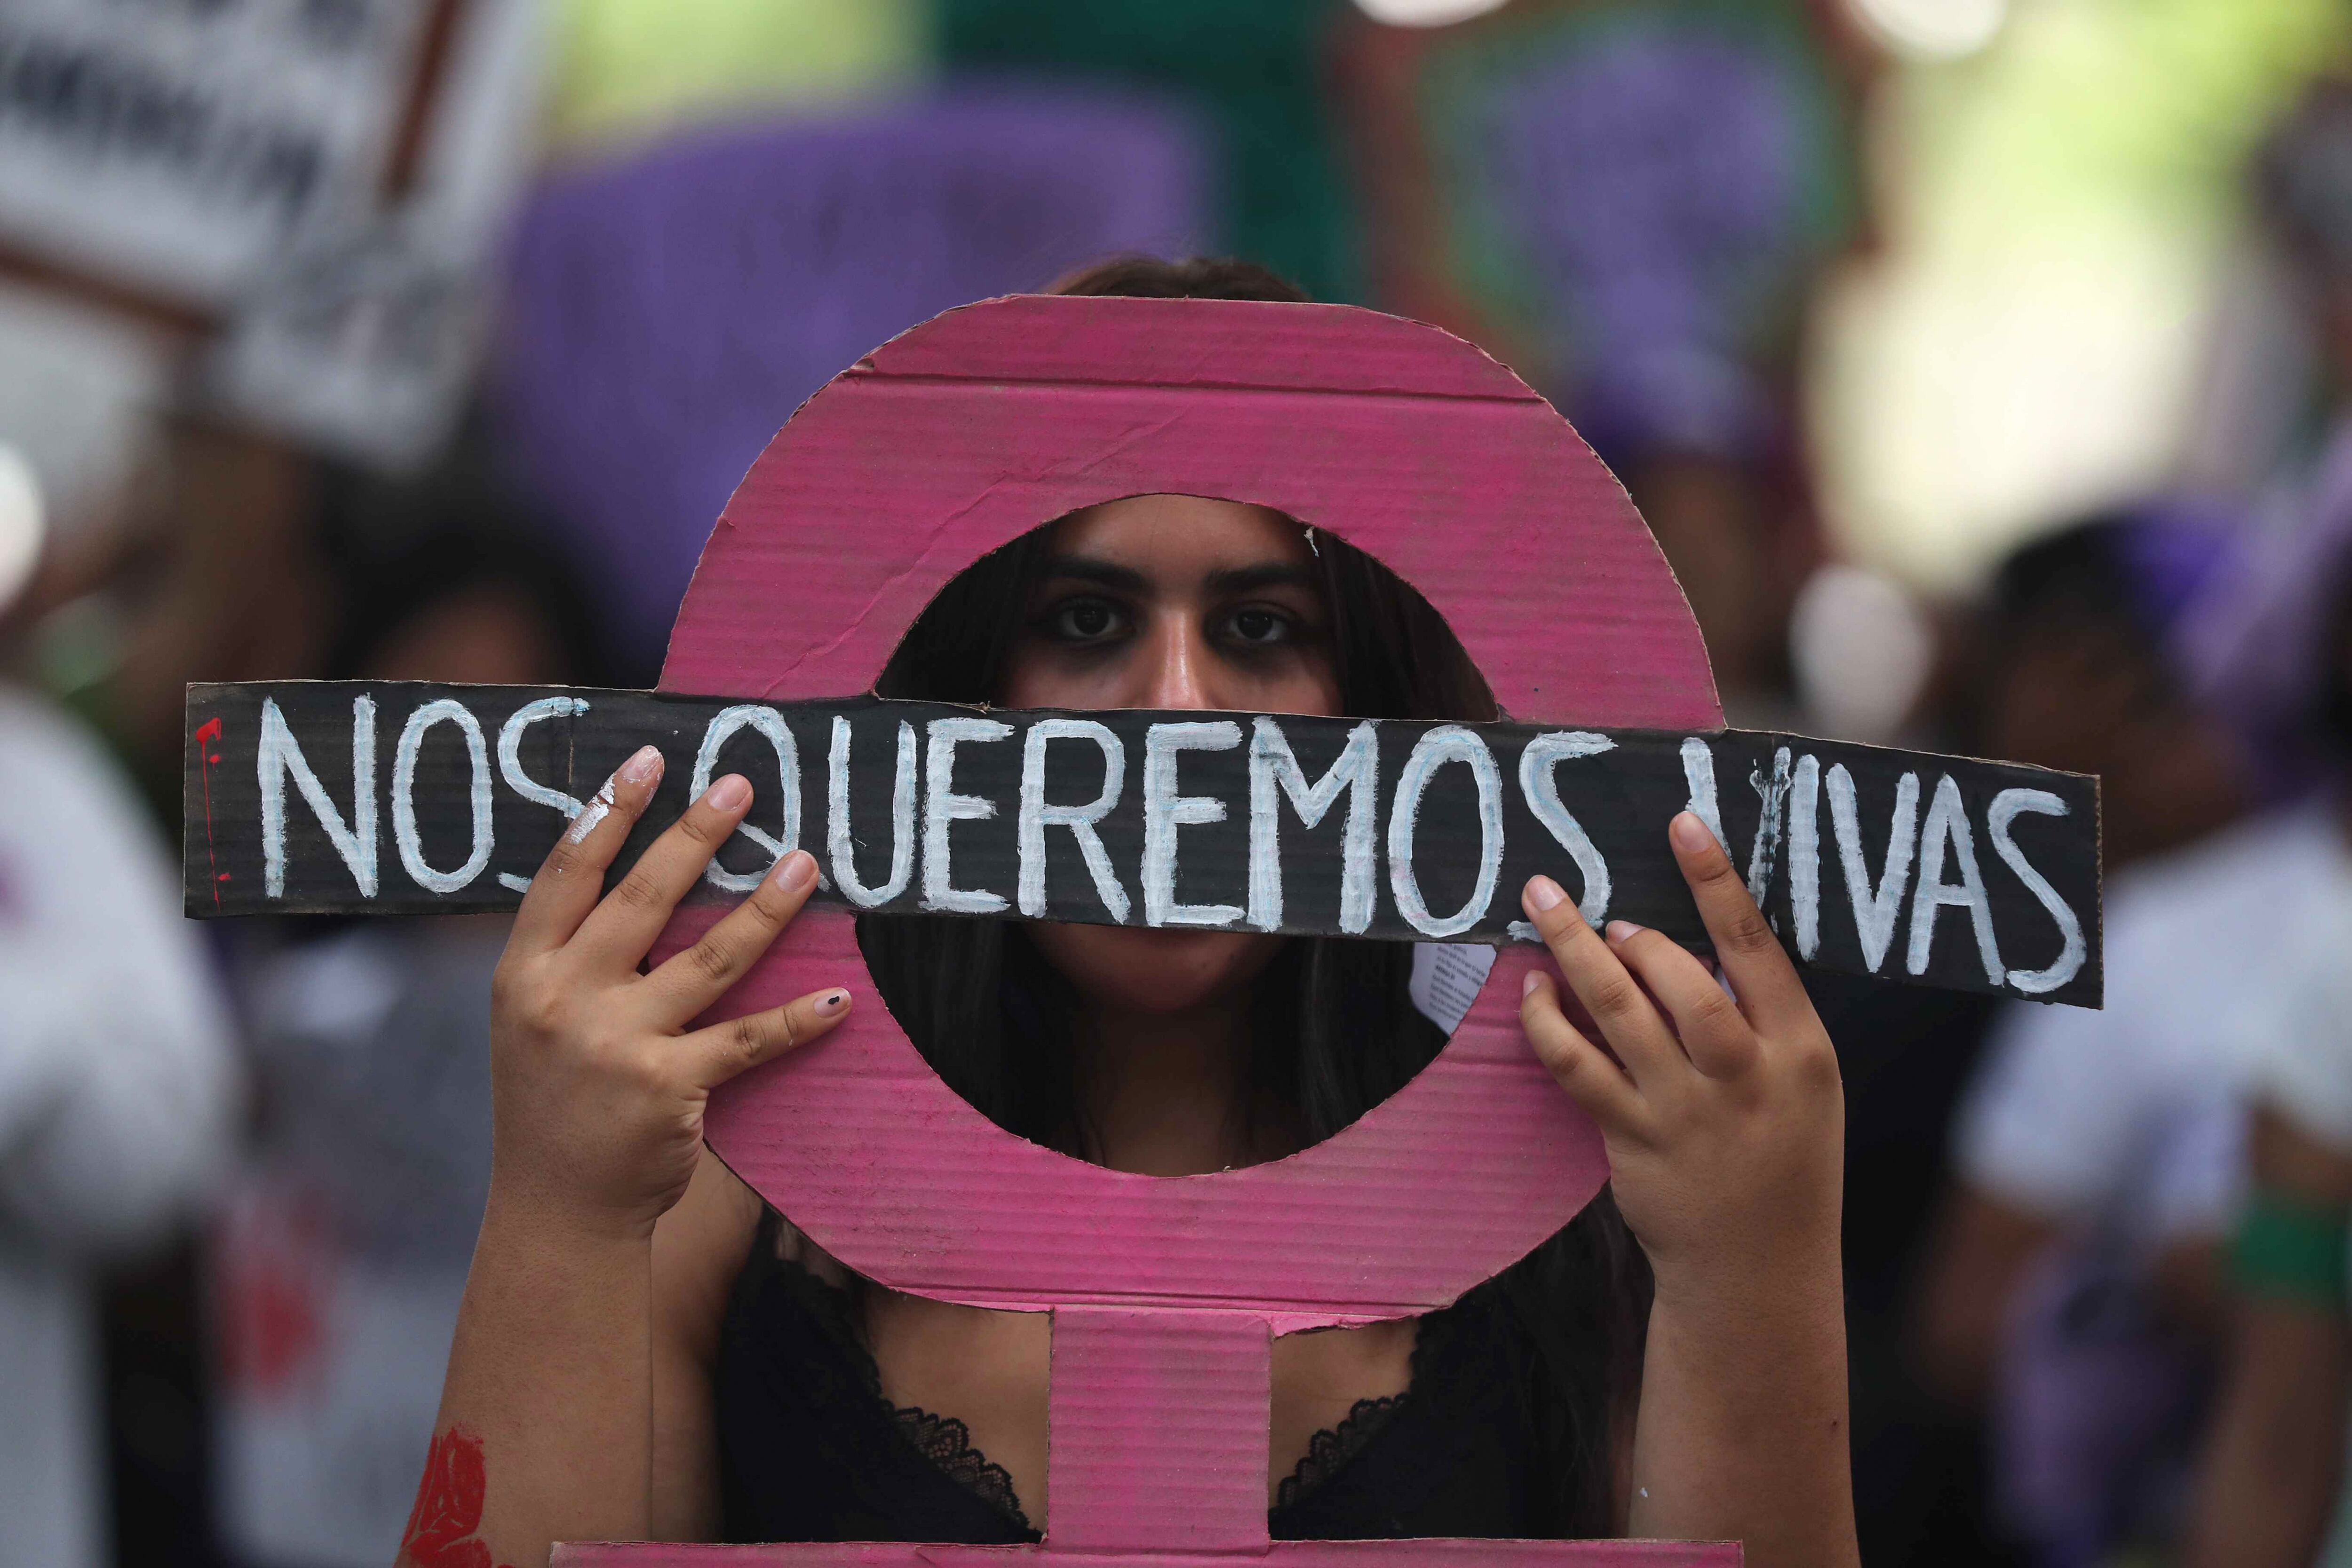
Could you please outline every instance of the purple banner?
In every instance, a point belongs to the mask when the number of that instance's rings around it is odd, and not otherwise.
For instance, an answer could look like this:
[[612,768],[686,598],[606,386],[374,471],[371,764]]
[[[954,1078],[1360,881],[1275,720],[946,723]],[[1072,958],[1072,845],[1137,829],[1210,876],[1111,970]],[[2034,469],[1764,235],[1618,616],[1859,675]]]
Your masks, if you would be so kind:
[[1194,122],[1157,100],[1029,91],[1018,98],[971,91],[843,119],[772,123],[693,136],[623,163],[560,174],[546,182],[526,210],[516,243],[492,398],[502,448],[529,492],[577,546],[603,596],[619,651],[639,662],[656,658],[705,538],[753,458],[800,403],[879,343],[944,309],[996,295],[1040,289],[1066,269],[1125,250],[1181,254],[1203,243],[1205,159]]

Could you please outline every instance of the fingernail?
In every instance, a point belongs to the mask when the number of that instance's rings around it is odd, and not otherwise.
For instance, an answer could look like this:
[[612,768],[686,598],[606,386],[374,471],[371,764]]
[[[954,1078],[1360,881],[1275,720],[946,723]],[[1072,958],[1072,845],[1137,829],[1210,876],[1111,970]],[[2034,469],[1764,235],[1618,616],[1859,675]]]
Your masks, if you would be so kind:
[[746,780],[740,775],[731,774],[719,780],[707,793],[704,800],[711,808],[723,812],[731,812],[747,804],[751,795],[751,787]]
[[1523,891],[1523,903],[1531,915],[1549,911],[1565,901],[1565,893],[1558,883],[1547,876],[1538,875],[1529,879]]
[[771,874],[780,889],[789,893],[800,893],[814,883],[817,873],[816,864],[812,855],[803,850],[794,850],[779,860]]
[[1620,945],[1646,929],[1633,922],[1622,920],[1613,920],[1607,922],[1603,933],[1607,942],[1612,946]]
[[1685,811],[1677,815],[1670,823],[1669,833],[1675,846],[1687,852],[1700,852],[1716,847],[1717,841],[1702,818],[1694,812]]
[[641,783],[658,776],[662,770],[664,762],[663,756],[657,746],[647,744],[637,751],[617,771],[616,777],[632,784]]
[[846,1010],[850,1000],[849,994],[845,991],[837,990],[828,993],[815,1002],[814,1010],[820,1016],[834,1016]]
[[1524,977],[1522,991],[1523,1000],[1536,992],[1539,984],[1539,975],[1531,969]]

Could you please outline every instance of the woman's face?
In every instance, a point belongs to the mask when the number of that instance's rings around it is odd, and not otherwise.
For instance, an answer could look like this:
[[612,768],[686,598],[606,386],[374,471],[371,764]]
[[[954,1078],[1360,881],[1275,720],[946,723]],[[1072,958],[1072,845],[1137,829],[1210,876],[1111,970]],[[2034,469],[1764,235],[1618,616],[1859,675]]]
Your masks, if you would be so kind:
[[[1122,499],[1074,514],[1054,526],[1045,563],[1008,658],[999,701],[1010,707],[1205,709],[1331,715],[1339,712],[1339,689],[1329,622],[1311,548],[1300,526],[1268,510],[1223,500],[1159,494]],[[1177,1013],[1229,1000],[1258,974],[1280,950],[1282,940],[1256,933],[1163,931],[1048,923],[1028,928],[1040,952],[1088,999],[1114,1009]]]

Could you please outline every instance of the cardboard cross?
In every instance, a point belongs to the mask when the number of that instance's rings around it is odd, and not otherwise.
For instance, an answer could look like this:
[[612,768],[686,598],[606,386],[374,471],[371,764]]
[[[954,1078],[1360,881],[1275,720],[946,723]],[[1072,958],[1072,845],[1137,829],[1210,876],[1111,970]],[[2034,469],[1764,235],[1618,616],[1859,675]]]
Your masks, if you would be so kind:
[[[948,313],[887,344],[813,397],[768,447],[719,521],[676,626],[661,689],[760,704],[820,701],[870,688],[904,629],[963,566],[1041,523],[1094,503],[1150,492],[1219,497],[1271,507],[1375,554],[1444,614],[1508,714],[1534,725],[1713,733],[1722,723],[1698,631],[1668,568],[1622,489],[1555,412],[1499,364],[1434,329],[1345,307],[1014,297]],[[1600,1136],[1525,1047],[1515,1005],[1530,950],[1507,948],[1438,1058],[1395,1095],[1340,1133],[1285,1161],[1214,1174],[1162,1180],[1106,1171],[1004,1133],[945,1087],[884,1007],[862,1006],[820,1044],[744,1076],[713,1097],[705,1131],[719,1158],[837,1259],[883,1286],[934,1299],[1053,1315],[1045,1542],[1032,1549],[893,1544],[559,1547],[559,1564],[900,1564],[1038,1560],[1055,1564],[1253,1563],[1736,1564],[1737,1544],[1493,1542],[1270,1542],[1266,1524],[1271,1342],[1282,1332],[1414,1316],[1444,1307],[1559,1231],[1607,1179]],[[863,973],[848,910],[814,906],[713,1014],[736,1016]],[[723,910],[698,903],[682,908],[655,950],[656,963],[698,940]],[[207,727],[190,779],[222,731]]]

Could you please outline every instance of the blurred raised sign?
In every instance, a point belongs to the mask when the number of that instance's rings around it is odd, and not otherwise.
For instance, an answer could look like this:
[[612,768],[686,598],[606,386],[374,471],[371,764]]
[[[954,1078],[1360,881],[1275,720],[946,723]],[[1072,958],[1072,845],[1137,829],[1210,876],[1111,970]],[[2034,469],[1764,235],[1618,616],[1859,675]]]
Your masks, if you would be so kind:
[[196,303],[225,305],[294,234],[373,205],[415,81],[420,42],[434,5],[415,0],[0,0],[0,232],[28,249]]
[[1465,25],[1416,32],[1379,29],[1351,38],[1346,79],[1384,277],[1412,313],[1461,324],[1557,396],[1573,403],[1587,437],[1606,440],[1596,414],[1679,447],[1738,454],[1757,438],[1753,367],[1787,339],[1809,268],[1843,236],[1848,208],[1833,83],[1810,37],[1803,6],[1780,0],[1595,0],[1583,4],[1523,4]]
[[540,0],[0,0],[0,250],[46,282],[224,338],[205,378],[223,405],[257,423],[368,459],[394,466],[426,457],[449,426],[479,342],[477,278],[520,181],[535,95]]
[[851,116],[713,132],[548,182],[525,213],[509,285],[494,397],[505,446],[534,493],[606,563],[603,585],[616,633],[640,656],[657,655],[714,517],[780,425],[844,364],[938,311],[994,295],[1038,289],[1064,270],[1126,250],[1179,254],[1203,243],[1203,160],[1194,122],[1156,100],[1028,89],[1017,95],[971,92]]

